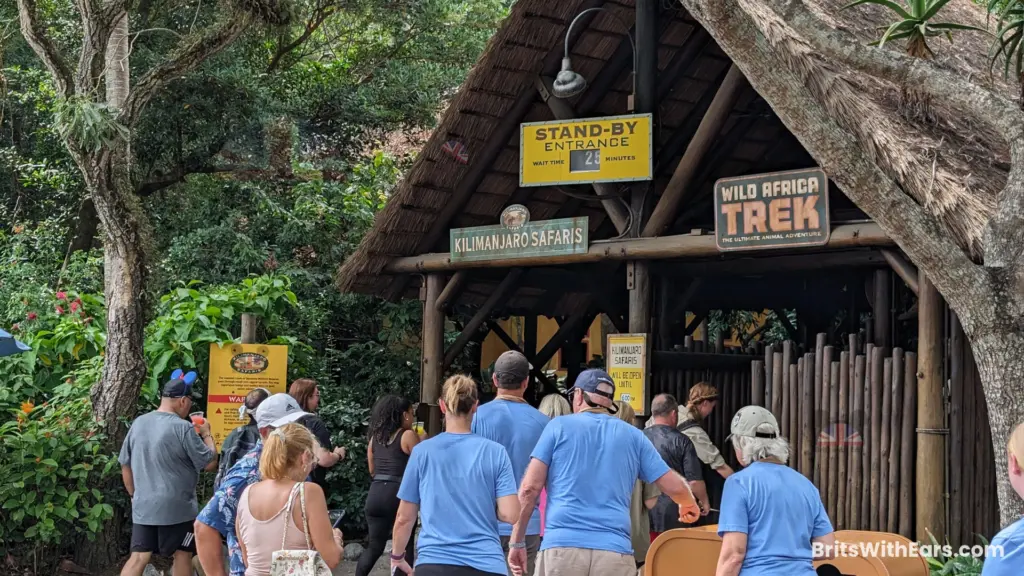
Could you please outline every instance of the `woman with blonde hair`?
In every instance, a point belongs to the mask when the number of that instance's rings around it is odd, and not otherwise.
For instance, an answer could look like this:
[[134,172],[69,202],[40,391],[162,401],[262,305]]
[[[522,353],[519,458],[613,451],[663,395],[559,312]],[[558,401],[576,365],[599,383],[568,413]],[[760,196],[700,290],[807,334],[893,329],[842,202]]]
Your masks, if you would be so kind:
[[440,408],[445,418],[445,432],[422,442],[411,453],[398,493],[400,503],[392,537],[391,567],[398,574],[411,574],[413,570],[406,559],[405,549],[419,513],[421,524],[416,550],[415,576],[505,576],[507,568],[499,536],[498,520],[511,524],[518,521],[520,510],[516,481],[508,453],[500,444],[471,433],[472,420],[479,404],[476,384],[469,376],[457,375],[448,379],[443,386]]
[[715,387],[705,382],[701,382],[694,385],[689,391],[687,404],[679,408],[679,420],[678,429],[688,437],[693,444],[698,456],[704,465],[715,471],[723,478],[728,478],[734,471],[726,463],[721,453],[711,440],[707,433],[701,425],[702,421],[707,418],[717,405],[718,392]]
[[261,481],[246,488],[239,497],[235,529],[246,569],[245,576],[269,576],[273,553],[280,550],[316,550],[332,570],[340,563],[344,556],[342,534],[331,526],[324,492],[317,484],[305,481],[315,464],[315,439],[306,427],[292,422],[269,433],[264,443],[259,465]]
[[[649,511],[654,508],[661,493],[660,489],[654,484],[649,484],[637,479],[635,483],[631,497],[630,515],[631,525],[631,538],[634,557],[638,569],[643,566],[651,543],[651,525]],[[634,424],[635,412],[631,405],[620,400],[616,402],[618,409],[616,416],[630,425]]]
[[[989,553],[983,564],[982,576],[1014,576],[1024,573],[1024,517],[998,533],[992,540],[988,549]],[[1015,428],[1009,440],[1007,449],[1008,471],[1011,485],[1019,497],[1024,498],[1024,421]]]

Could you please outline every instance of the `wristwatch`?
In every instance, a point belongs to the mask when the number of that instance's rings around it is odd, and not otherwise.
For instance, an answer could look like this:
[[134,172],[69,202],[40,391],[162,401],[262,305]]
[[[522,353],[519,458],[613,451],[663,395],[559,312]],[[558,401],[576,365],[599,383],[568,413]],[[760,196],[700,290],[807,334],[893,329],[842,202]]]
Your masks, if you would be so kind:
[[509,545],[510,549],[521,549],[526,548],[526,542],[524,541],[522,542],[510,542]]

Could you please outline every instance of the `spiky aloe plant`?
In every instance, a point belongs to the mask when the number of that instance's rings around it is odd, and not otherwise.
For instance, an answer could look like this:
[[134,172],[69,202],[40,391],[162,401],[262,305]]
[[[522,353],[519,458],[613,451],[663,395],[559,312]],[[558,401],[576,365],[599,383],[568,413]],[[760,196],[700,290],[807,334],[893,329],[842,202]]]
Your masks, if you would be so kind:
[[995,15],[998,20],[998,28],[993,46],[992,55],[990,66],[993,67],[999,56],[1004,56],[1004,78],[1008,78],[1012,71],[1020,87],[1021,105],[1024,106],[1024,3],[1020,0],[988,0],[987,8],[990,15]]
[[[944,35],[952,42],[952,32],[966,30],[982,30],[976,27],[952,22],[934,22],[937,16],[950,0],[905,0],[901,3],[894,0],[857,0],[844,6],[842,10],[861,5],[869,4],[883,7],[893,12],[898,19],[888,27],[884,27],[882,36],[872,44],[881,48],[888,42],[905,39],[907,55],[924,59],[931,59],[934,55],[928,44],[928,38]],[[931,119],[929,98],[909,87],[903,87],[901,103],[904,113],[911,117]]]

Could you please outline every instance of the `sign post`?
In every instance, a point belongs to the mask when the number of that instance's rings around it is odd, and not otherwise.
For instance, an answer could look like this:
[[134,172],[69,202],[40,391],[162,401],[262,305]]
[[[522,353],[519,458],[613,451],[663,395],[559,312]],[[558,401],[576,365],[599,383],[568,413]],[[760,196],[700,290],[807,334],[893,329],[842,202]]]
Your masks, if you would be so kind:
[[615,382],[617,399],[630,404],[638,416],[646,415],[646,399],[649,370],[649,354],[647,334],[609,334],[607,338],[607,371]]
[[207,418],[211,425],[211,429],[218,452],[227,435],[235,428],[248,422],[239,418],[239,409],[248,393],[256,388],[266,388],[271,394],[287,392],[287,375],[288,347],[283,345],[243,344],[228,344],[220,345],[213,343],[210,347],[209,385],[207,408]]
[[719,251],[766,249],[824,245],[828,243],[830,232],[828,197],[828,179],[820,168],[721,179],[715,183],[714,196],[716,219],[716,243]]
[[640,181],[653,179],[653,137],[651,113],[609,117],[527,123],[521,124],[520,145],[520,187]]

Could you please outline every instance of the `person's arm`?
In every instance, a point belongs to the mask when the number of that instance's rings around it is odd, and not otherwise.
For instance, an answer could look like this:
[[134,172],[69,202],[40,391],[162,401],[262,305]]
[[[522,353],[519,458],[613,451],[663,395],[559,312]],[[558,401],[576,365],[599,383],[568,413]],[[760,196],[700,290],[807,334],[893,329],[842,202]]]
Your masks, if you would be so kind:
[[[497,460],[495,469],[496,473],[494,485],[495,496],[497,505],[497,516],[500,521],[513,524],[520,520],[521,510],[516,483],[509,456],[502,447],[495,450]],[[527,517],[527,522],[534,508],[530,507]]]
[[520,507],[519,516],[514,522],[512,533],[510,539],[510,547],[508,559],[509,565],[516,576],[525,575],[527,567],[527,556],[525,548],[511,548],[511,545],[525,543],[526,531],[533,511],[541,491],[546,485],[548,466],[544,461],[539,459],[535,456],[531,461],[520,485],[518,498]]
[[812,538],[812,551],[818,550],[822,553],[815,553],[813,556],[813,561],[831,560],[836,558],[835,541],[835,537],[834,533],[830,533],[824,536],[816,538]]
[[236,541],[238,542],[240,553],[244,567],[248,567],[247,549],[239,531],[237,522],[236,520],[235,533]]
[[419,511],[419,505],[401,499],[397,513],[392,536],[392,554],[399,551],[402,555],[400,559],[395,559],[393,555],[390,562],[393,568],[398,567],[407,574],[412,574],[413,570],[404,556],[404,552],[407,548],[408,543],[413,531]]
[[[812,551],[816,548],[820,549],[821,554],[814,554],[814,561],[834,559],[836,555],[835,548],[835,536],[833,527],[823,504],[818,499],[818,507],[812,529]],[[818,543],[818,547],[813,545]]]
[[692,492],[698,503],[702,516],[706,516],[709,512],[710,504],[709,497],[707,491],[705,481],[696,481],[688,483]]
[[732,468],[728,465],[723,463],[722,465],[713,469],[724,479],[729,478],[734,472]]
[[700,460],[720,474],[723,478],[727,478],[734,473],[732,469],[726,463],[721,453],[711,440],[704,429],[698,426],[688,429],[685,433],[691,441]]
[[133,497],[135,491],[133,475],[132,471],[130,467],[131,466],[123,465],[121,467],[122,477],[123,483],[129,496],[129,497]]
[[407,430],[402,434],[401,441],[401,446],[404,453],[411,454],[413,448],[420,443],[421,439],[413,430]]
[[716,576],[738,576],[742,567],[745,558],[747,543],[747,534],[736,532],[729,532],[724,535],[719,559],[716,571]]
[[[332,571],[344,558],[344,553],[342,535],[340,531],[332,527],[329,516],[325,494],[319,485],[307,482],[303,486],[306,504],[306,512],[310,535],[314,548],[321,556]],[[301,522],[301,509],[299,507],[297,520]]]
[[209,420],[199,427],[199,435],[195,432],[190,422],[183,430],[182,445],[197,472],[204,470],[209,471],[215,471],[217,466],[217,453],[212,435]]
[[698,455],[695,447],[692,441],[684,434],[680,434],[678,438],[681,442],[680,451],[682,455],[682,465],[684,478],[689,482],[690,488],[698,502],[702,516],[706,516],[709,512],[711,506],[703,476],[702,463]]
[[209,450],[212,456],[209,462],[205,468],[206,471],[213,472],[217,470],[218,462],[218,455],[209,420],[205,420],[204,423],[200,427],[200,435],[204,444]]
[[227,576],[224,567],[222,549],[223,541],[220,532],[197,518],[194,524],[194,534],[198,558],[206,576]]
[[372,447],[373,443],[372,438],[367,445],[367,463],[369,472],[371,480],[375,473],[375,470],[373,458],[373,451]]

